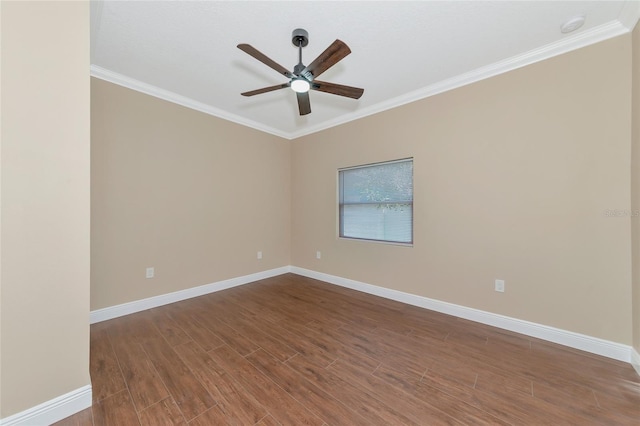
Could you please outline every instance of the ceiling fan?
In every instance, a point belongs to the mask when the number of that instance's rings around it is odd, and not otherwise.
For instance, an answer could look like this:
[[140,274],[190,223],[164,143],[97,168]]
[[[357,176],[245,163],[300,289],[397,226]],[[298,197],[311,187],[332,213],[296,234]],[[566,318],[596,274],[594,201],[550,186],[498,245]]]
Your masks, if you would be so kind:
[[311,113],[309,90],[315,90],[346,97],[358,99],[362,96],[364,89],[332,83],[316,80],[319,75],[351,53],[349,47],[343,42],[337,39],[309,65],[305,66],[302,62],[302,48],[308,45],[308,32],[303,29],[295,29],[292,34],[292,42],[299,50],[299,61],[292,72],[275,62],[248,44],[239,44],[237,47],[251,56],[290,79],[287,83],[263,88],[242,93],[243,96],[251,96],[289,87],[296,93],[300,116]]

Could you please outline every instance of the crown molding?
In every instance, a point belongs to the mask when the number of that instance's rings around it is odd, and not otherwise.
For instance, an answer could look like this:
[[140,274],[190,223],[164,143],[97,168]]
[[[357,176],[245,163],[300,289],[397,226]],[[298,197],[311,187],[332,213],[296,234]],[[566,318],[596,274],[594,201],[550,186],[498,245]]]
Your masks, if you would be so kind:
[[623,6],[618,19],[622,25],[626,27],[628,31],[632,31],[640,18],[640,1],[636,0],[626,0]]
[[471,71],[436,83],[403,95],[371,106],[358,111],[321,124],[303,129],[290,135],[290,139],[294,139],[314,133],[352,121],[388,110],[477,82],[570,52],[630,32],[629,28],[619,21],[613,21],[530,51]]
[[286,139],[291,140],[315,133],[426,98],[461,87],[564,54],[596,43],[628,33],[633,30],[640,17],[640,1],[629,0],[624,3],[618,20],[592,28],[587,31],[580,32],[544,46],[433,84],[394,98],[324,122],[292,132],[283,131],[220,109],[98,66],[91,65],[91,76],[217,117],[229,121]]

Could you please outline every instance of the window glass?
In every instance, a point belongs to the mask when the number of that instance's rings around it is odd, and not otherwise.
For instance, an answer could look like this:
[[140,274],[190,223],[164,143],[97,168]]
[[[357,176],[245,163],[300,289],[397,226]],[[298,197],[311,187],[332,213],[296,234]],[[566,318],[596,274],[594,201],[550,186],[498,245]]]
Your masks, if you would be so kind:
[[413,240],[413,159],[400,160],[342,169],[339,170],[339,217],[340,237],[410,244]]

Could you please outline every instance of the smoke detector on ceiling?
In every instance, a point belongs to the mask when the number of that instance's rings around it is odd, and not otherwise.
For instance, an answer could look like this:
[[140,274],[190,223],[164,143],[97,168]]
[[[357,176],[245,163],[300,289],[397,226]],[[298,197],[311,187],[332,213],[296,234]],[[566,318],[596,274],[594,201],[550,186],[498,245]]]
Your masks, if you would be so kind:
[[581,15],[568,19],[561,27],[561,32],[564,34],[572,32],[578,29],[584,25],[585,21],[585,16]]

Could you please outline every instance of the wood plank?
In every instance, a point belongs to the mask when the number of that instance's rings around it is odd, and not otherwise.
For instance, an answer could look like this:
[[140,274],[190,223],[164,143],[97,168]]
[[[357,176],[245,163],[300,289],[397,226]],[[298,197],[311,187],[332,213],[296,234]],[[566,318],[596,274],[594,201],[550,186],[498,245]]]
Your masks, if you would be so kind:
[[125,390],[112,395],[97,402],[92,405],[93,415],[93,421],[95,426],[125,425],[130,426],[140,425],[140,423],[134,406],[131,400],[129,393]]
[[90,336],[90,373],[91,377],[93,402],[95,402],[126,389],[126,384],[115,353],[110,342],[107,329],[103,327],[100,328],[92,326]]
[[432,381],[427,384],[407,378],[404,374],[388,368],[383,365],[373,374],[391,385],[407,392],[419,399],[435,405],[448,414],[457,418],[459,407],[473,406],[503,421],[514,424],[534,424],[532,423],[523,423],[523,418],[527,419],[527,412],[519,407],[500,403],[503,394],[494,396],[473,390],[467,386],[460,385],[454,382],[446,381],[439,383]]
[[306,341],[320,349],[332,357],[354,360],[354,362],[359,362],[362,367],[368,369],[371,374],[380,364],[380,362],[363,353],[348,346],[326,334],[319,333],[306,327],[305,325],[288,321],[287,323],[280,323],[281,327],[297,336],[300,339]]
[[351,425],[358,425],[369,426],[370,422],[345,406],[334,397],[306,379],[288,366],[277,361],[274,357],[262,350],[258,350],[245,358],[263,373],[296,399],[307,407],[327,423],[334,424],[347,423]]
[[603,416],[616,417],[620,417],[620,416],[628,421],[638,421],[640,417],[639,409],[640,405],[640,384],[635,384],[630,383],[629,385],[638,389],[637,394],[632,394],[627,397],[619,397],[598,392],[594,392],[598,405],[599,409],[603,411]]
[[193,374],[167,342],[164,339],[158,338],[148,339],[142,343],[143,348],[149,357],[170,394],[180,409],[185,418],[188,422],[215,405],[216,403],[212,397],[197,380]]
[[229,347],[224,346],[209,352],[213,359],[237,380],[241,383],[248,393],[264,406],[277,421],[284,425],[322,425],[324,421],[312,413],[304,406],[262,373],[254,366]]
[[183,330],[169,314],[168,308],[164,307],[149,310],[147,317],[149,320],[159,332],[160,335],[172,346],[178,345],[192,340],[190,336]]
[[279,360],[284,361],[297,354],[296,350],[292,348],[277,337],[268,330],[258,328],[242,315],[238,315],[232,310],[226,312],[226,317],[229,318],[233,316],[234,320],[230,326],[257,345],[260,348],[268,352]]
[[302,357],[295,357],[287,363],[293,367],[307,378],[311,382],[318,387],[333,396],[365,419],[373,424],[420,424],[394,408],[393,402],[388,400],[382,401],[376,398],[375,393],[343,380],[340,376],[329,369],[323,369],[311,364],[304,362]]
[[222,340],[208,329],[208,328],[201,324],[193,314],[193,309],[188,307],[183,307],[177,304],[167,305],[166,310],[168,314],[175,322],[186,334],[190,339],[198,344],[206,351],[216,348],[224,344]]
[[[340,359],[333,364],[328,369],[341,379],[360,389],[364,389],[378,399],[386,402],[418,423],[426,422],[431,425],[461,424],[452,417],[426,402],[418,400],[410,394],[392,386],[372,374],[364,374],[357,364],[355,365]],[[290,363],[294,369],[312,377],[316,376],[318,369],[301,359],[294,359]]]
[[215,313],[198,309],[192,316],[201,324],[208,328],[207,329],[218,337],[226,344],[242,355],[246,355],[258,349],[259,346],[243,335],[223,322],[223,317],[216,313]]
[[324,367],[335,361],[336,357],[319,348],[318,346],[311,344],[308,340],[297,335],[275,323],[265,320],[255,319],[252,325],[256,329],[291,348],[297,353],[304,356],[308,359],[313,359],[320,365]]
[[327,333],[329,337],[382,363],[395,366],[399,369],[403,369],[418,376],[422,375],[425,370],[433,361],[428,355],[429,354],[420,343],[409,339],[402,339],[406,336],[380,329],[376,330],[377,333],[387,333],[395,338],[399,342],[403,342],[403,346],[387,339],[378,339],[376,334],[370,333],[365,334],[361,331],[355,330],[348,327],[344,327],[333,332]]
[[228,413],[223,412],[220,406],[216,405],[191,421],[189,424],[191,426],[201,426],[224,425],[241,425],[244,423],[239,423],[238,420],[229,416]]
[[477,379],[474,388],[489,393],[498,393],[507,390],[511,392],[517,392],[532,396],[533,382],[526,378],[511,374],[502,370],[487,368],[479,370]]
[[246,389],[242,386],[228,374],[199,346],[192,342],[174,347],[174,349],[200,382],[209,392],[217,402],[222,412],[243,424],[253,424],[257,422],[268,414],[267,410],[254,398],[247,393]]
[[[141,410],[168,397],[169,393],[146,353],[142,348],[136,335],[139,332],[137,328],[138,322],[122,319],[114,321],[109,331],[109,337],[122,370],[125,381],[136,409]],[[156,332],[147,327],[143,328],[152,335]]]
[[142,426],[186,426],[187,424],[180,410],[174,400],[169,397],[139,412],[139,418]]
[[267,415],[257,423],[256,422],[256,426],[281,426],[280,423],[275,420],[271,415]]

